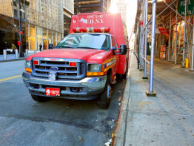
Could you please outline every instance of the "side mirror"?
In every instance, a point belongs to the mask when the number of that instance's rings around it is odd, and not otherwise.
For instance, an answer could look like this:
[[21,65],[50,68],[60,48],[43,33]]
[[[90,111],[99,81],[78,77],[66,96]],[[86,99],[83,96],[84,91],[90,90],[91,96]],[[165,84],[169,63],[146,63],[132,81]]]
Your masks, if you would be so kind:
[[49,44],[49,49],[53,49],[54,48],[53,44]]
[[125,55],[127,53],[127,49],[126,45],[121,44],[120,47],[121,51],[121,55]]
[[117,54],[116,51],[118,48],[114,47],[112,47],[113,55]]
[[[121,55],[125,55],[127,53],[127,49],[126,45],[122,45],[121,43],[120,48],[113,47],[112,49],[113,51],[113,55],[117,54]],[[120,52],[121,53],[117,53],[116,49],[117,51],[119,48]]]

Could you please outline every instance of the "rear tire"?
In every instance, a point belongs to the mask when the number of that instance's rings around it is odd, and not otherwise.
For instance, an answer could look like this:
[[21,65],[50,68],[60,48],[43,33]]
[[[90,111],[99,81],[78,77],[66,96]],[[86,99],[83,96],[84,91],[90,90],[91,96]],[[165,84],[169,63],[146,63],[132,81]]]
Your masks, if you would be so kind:
[[48,100],[48,98],[46,97],[39,96],[33,95],[31,94],[32,99],[35,101],[40,102],[44,102]]
[[111,91],[110,80],[110,76],[108,76],[104,91],[102,93],[100,97],[99,103],[99,107],[103,109],[107,109],[109,106],[110,101],[111,97]]

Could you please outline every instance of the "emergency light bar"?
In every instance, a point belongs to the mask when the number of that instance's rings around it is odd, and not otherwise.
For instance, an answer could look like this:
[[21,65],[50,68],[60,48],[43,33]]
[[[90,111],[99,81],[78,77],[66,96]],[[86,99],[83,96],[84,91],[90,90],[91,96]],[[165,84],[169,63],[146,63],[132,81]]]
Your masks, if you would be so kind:
[[74,33],[75,32],[102,32],[102,33],[106,32],[110,32],[110,28],[108,27],[101,27],[95,28],[97,27],[93,28],[95,27],[87,27],[85,28],[81,27],[77,27],[72,29]]

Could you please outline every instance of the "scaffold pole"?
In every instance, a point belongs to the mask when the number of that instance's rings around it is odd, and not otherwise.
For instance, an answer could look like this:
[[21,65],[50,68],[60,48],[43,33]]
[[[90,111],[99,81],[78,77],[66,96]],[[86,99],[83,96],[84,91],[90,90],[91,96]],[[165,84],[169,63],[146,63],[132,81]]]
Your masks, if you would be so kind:
[[170,51],[171,41],[170,43],[171,39],[171,15],[170,13],[170,17],[169,30],[169,37],[168,50],[168,63],[170,60]]
[[140,52],[139,53],[140,49],[140,22],[139,20],[139,24],[138,35],[138,51],[137,64],[137,69],[139,69],[139,64]]
[[[140,71],[144,70],[143,69],[143,57],[142,59],[141,55],[143,55],[143,51],[144,41],[144,34],[142,31],[140,34],[140,58],[139,57],[140,65]],[[142,11],[143,13],[141,13],[141,21],[143,21],[143,26],[145,22],[144,23],[144,11]],[[142,7],[144,8],[144,6]],[[144,10],[145,9],[143,9],[143,10]]]
[[[145,46],[144,55],[145,53],[144,58],[145,58],[144,63],[144,77],[143,75],[142,79],[148,79],[146,72],[147,66],[147,61],[146,63],[147,57],[147,27],[145,27],[145,43],[144,48]],[[148,0],[145,0],[145,5],[144,3],[145,7],[145,16],[144,14],[145,18],[145,24],[147,24],[147,20],[148,10]]]
[[[194,50],[194,24],[193,25],[193,37],[192,50],[192,56],[191,69],[190,71],[194,72],[192,71],[194,71],[193,68],[193,64],[194,58],[193,60]],[[194,18],[193,17],[193,22],[194,22]]]
[[183,50],[183,54],[182,67],[185,67],[184,61],[185,59],[185,54],[186,40],[186,20],[187,6],[187,0],[185,0],[185,13],[184,26],[184,37]]
[[155,41],[155,34],[156,18],[156,4],[157,0],[152,0],[152,17],[153,15],[152,20],[152,29],[151,44],[151,52],[150,63],[151,61],[150,68],[150,80],[149,87],[149,91],[146,92],[147,96],[156,96],[156,94],[153,90],[153,81],[154,65],[154,57]]
[[[175,38],[175,64],[177,64],[177,12],[176,14],[176,23],[175,27],[176,25]],[[177,0],[176,7],[176,12],[178,9],[178,2]]]

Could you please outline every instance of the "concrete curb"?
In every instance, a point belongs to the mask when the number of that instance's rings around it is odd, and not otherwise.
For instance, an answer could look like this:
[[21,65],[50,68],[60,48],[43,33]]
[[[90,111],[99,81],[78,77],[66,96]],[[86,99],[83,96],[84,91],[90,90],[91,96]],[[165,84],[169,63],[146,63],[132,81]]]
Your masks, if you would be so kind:
[[[119,109],[119,114],[117,120],[116,127],[114,133],[112,146],[124,146],[125,142],[126,128],[127,119],[128,109],[128,105],[130,97],[129,98],[130,89],[129,91],[130,87],[131,75],[131,71],[130,67],[131,65],[130,60],[129,63],[129,75],[126,82],[126,85],[123,97],[121,104],[120,111]],[[131,55],[130,53],[130,58],[129,60],[131,59]]]
[[0,63],[6,62],[17,61],[25,60],[27,58],[23,57],[22,58],[14,59],[12,59],[0,60]]

